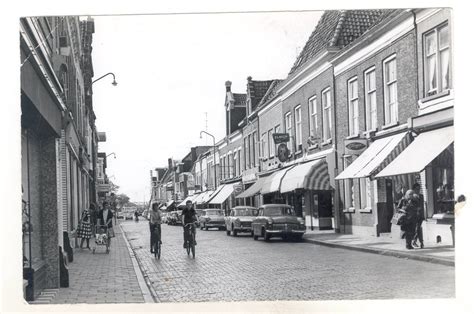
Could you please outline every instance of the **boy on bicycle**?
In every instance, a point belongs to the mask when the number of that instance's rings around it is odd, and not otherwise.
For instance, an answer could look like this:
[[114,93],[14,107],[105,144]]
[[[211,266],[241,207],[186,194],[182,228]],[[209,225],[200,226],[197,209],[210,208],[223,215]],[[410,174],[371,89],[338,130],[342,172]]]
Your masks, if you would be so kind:
[[153,249],[154,245],[154,236],[153,238],[154,229],[157,228],[158,235],[158,239],[157,240],[161,243],[161,211],[158,207],[158,203],[153,203],[152,206],[152,210],[150,214],[149,227],[150,225],[150,253],[154,253]]
[[[196,212],[193,207],[192,201],[188,200],[186,203],[186,208],[182,210],[182,215],[183,235],[184,239],[183,248],[186,248],[186,234],[185,225],[189,223],[192,223],[196,222],[197,221]],[[192,228],[194,241],[194,245],[198,245],[195,239],[196,232],[195,228],[196,228],[194,224],[192,226]]]

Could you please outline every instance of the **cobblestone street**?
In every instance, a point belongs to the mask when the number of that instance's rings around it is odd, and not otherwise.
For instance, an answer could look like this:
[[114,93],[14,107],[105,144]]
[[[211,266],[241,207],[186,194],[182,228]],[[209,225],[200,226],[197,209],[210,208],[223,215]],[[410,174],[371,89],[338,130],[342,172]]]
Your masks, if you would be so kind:
[[196,259],[189,258],[182,246],[182,227],[162,225],[163,249],[161,260],[157,260],[150,254],[148,221],[143,220],[139,222],[123,222],[122,226],[127,237],[154,289],[158,302],[242,301],[285,300],[338,300],[414,298],[453,298],[455,294],[454,268],[446,266],[411,260],[328,247],[306,243],[283,242],[276,238],[267,243],[261,240],[255,241],[247,235],[241,235],[237,237],[228,236],[222,231],[198,231],[197,240]]

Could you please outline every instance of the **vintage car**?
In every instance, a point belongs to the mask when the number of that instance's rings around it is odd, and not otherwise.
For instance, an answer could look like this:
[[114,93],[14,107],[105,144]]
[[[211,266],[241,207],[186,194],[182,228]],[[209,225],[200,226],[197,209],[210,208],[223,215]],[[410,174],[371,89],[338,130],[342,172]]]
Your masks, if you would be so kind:
[[195,209],[197,220],[198,218],[198,223],[200,227],[201,223],[200,217],[204,215],[204,210],[202,209]]
[[210,228],[217,228],[220,230],[224,230],[225,228],[225,224],[223,211],[220,209],[204,209],[203,212],[202,216],[200,216],[199,221],[200,227],[202,231],[204,229],[207,230]]
[[259,207],[257,216],[252,223],[253,240],[258,240],[259,237],[263,237],[267,242],[272,237],[282,237],[284,240],[289,239],[302,240],[304,234],[306,229],[304,220],[296,215],[294,210],[291,206],[282,204],[266,204]]
[[244,206],[237,206],[231,210],[230,215],[225,217],[226,231],[227,235],[231,234],[236,237],[239,232],[251,232],[252,228],[251,225],[258,213],[258,209],[254,207]]

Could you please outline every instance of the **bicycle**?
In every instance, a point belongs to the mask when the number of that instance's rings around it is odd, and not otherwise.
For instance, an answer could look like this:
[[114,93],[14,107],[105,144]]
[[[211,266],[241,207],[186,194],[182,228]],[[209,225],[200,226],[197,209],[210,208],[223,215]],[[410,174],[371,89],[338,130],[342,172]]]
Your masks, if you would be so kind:
[[[158,231],[158,226],[155,225],[153,228],[152,238],[153,238],[153,252],[156,259],[160,259],[161,255],[161,237],[159,232]],[[161,223],[157,223],[157,225],[161,225]]]
[[195,257],[195,242],[194,240],[195,236],[193,231],[193,227],[192,227],[195,223],[193,222],[191,223],[189,223],[185,224],[184,229],[185,229],[186,245],[186,249],[188,256],[192,253],[193,260]]

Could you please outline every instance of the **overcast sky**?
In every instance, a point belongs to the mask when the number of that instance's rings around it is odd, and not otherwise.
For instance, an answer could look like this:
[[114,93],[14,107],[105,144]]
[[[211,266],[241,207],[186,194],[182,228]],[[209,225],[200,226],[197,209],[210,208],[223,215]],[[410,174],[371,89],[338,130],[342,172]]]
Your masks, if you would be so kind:
[[322,12],[295,13],[264,13],[117,16],[96,16],[93,43],[93,53],[94,79],[108,72],[115,72],[118,84],[115,88],[111,84],[113,78],[107,77],[94,84],[94,108],[97,118],[96,123],[98,130],[107,132],[107,143],[100,143],[100,150],[109,153],[116,152],[117,159],[109,157],[107,173],[120,187],[120,191],[130,196],[133,201],[149,200],[149,171],[155,167],[167,166],[167,158],[182,159],[192,146],[212,144],[211,138],[199,138],[200,130],[205,130],[207,113],[207,130],[219,140],[225,135],[225,80],[232,80],[232,92],[246,93],[246,79],[249,75],[258,80],[285,78],[300,51],[316,25]]

